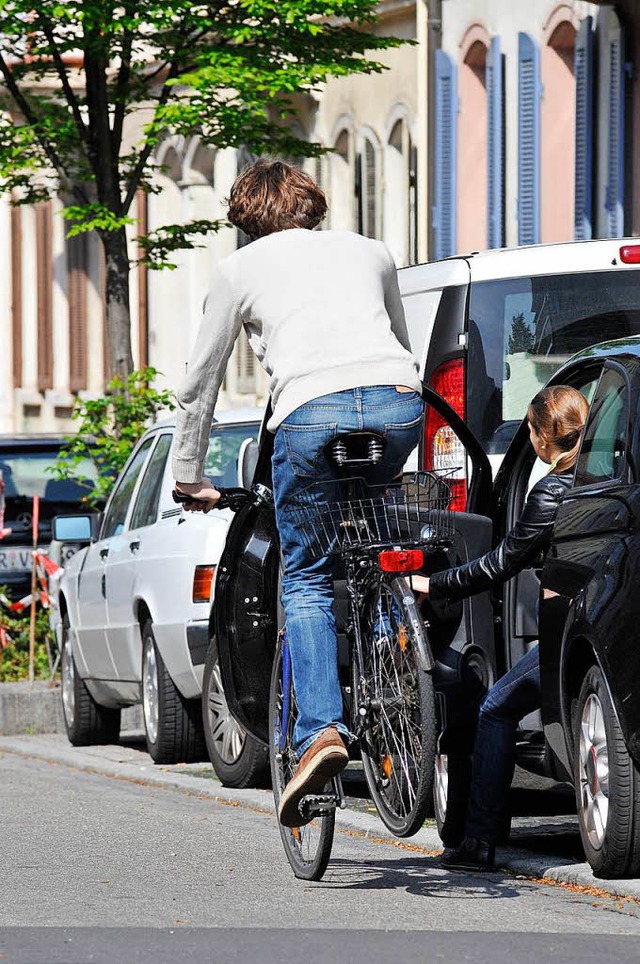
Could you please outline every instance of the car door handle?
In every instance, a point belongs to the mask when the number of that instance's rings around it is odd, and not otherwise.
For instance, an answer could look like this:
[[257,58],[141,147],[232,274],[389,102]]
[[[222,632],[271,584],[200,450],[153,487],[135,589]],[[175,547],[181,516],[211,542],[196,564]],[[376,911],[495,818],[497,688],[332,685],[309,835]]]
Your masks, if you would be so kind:
[[109,553],[109,548],[104,548],[100,550],[100,558],[104,560],[108,557]]
[[129,543],[129,548],[132,553],[137,552],[140,548],[140,541],[138,540],[133,540],[133,541]]

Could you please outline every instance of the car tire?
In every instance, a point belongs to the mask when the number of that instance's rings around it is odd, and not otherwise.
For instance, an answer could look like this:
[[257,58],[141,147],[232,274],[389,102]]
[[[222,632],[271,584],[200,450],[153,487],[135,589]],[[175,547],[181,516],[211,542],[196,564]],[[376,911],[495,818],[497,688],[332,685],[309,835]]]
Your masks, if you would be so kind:
[[183,762],[195,762],[207,759],[206,755],[199,700],[189,700],[183,697],[175,685],[161,657],[154,637],[152,624],[150,620],[144,624],[142,631],[142,698],[145,733],[148,752],[156,764],[173,764]]
[[231,716],[222,685],[216,643],[212,640],[209,646],[205,663],[203,679],[202,710],[205,740],[209,758],[216,774],[224,786],[241,789],[270,786],[269,749],[245,731]]
[[586,857],[596,877],[608,879],[639,876],[640,870],[640,771],[628,753],[603,673],[599,666],[592,666],[587,673],[574,706],[573,727],[573,750],[574,780],[580,833]]
[[120,736],[121,710],[102,706],[94,700],[84,681],[79,675],[73,652],[70,630],[69,616],[65,614],[62,621],[61,688],[63,716],[68,739],[73,746],[99,745],[117,743]]

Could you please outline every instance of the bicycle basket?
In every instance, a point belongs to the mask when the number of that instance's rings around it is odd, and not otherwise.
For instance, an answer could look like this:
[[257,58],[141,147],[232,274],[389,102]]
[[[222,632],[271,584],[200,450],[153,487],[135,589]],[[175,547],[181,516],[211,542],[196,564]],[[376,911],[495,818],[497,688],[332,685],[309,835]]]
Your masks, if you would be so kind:
[[[363,547],[418,544],[439,545],[450,543],[453,535],[453,514],[449,508],[451,493],[446,477],[429,472],[404,474],[401,482],[383,486],[370,486],[361,478],[317,483],[306,488],[289,506],[293,523],[303,535],[307,546],[315,557],[340,554]],[[345,490],[350,497],[344,498]]]

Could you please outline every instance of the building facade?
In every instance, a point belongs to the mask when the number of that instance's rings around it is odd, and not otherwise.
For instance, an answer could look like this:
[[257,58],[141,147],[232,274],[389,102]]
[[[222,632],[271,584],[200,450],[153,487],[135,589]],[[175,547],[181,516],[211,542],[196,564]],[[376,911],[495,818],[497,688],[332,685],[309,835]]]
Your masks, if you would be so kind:
[[[324,158],[304,163],[327,192],[330,210],[325,227],[351,229],[385,241],[399,266],[484,248],[640,233],[640,94],[636,78],[640,65],[640,10],[636,0],[607,4],[577,0],[530,0],[526,5],[508,0],[384,0],[378,30],[410,41],[404,46],[378,54],[385,72],[330,80],[317,95],[300,97],[299,133],[332,149]],[[0,195],[0,388],[0,432],[67,430],[75,396],[101,393],[109,376],[104,335],[104,275],[100,244],[90,236],[67,240],[57,199],[33,208],[14,208]],[[203,247],[178,254],[176,271],[132,269],[131,286],[133,347],[136,366],[152,365],[162,373],[161,382],[174,388],[180,381],[194,340],[213,264],[242,243],[236,231],[227,227],[203,240]],[[167,138],[158,151],[160,193],[139,197],[136,215],[143,229],[199,218],[225,218],[224,202],[234,178],[251,157],[235,150],[211,151],[194,138]],[[234,350],[219,402],[224,407],[264,401],[268,385],[243,336]]]

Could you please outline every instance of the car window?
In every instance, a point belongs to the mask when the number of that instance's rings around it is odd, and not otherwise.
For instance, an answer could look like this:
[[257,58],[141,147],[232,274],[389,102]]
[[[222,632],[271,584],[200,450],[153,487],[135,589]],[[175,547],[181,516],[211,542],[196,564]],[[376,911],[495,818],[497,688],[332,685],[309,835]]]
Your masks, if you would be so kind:
[[625,471],[627,455],[627,432],[628,418],[627,413],[628,395],[627,380],[621,371],[612,368],[604,370],[589,412],[582,445],[577,462],[575,485],[584,485],[621,478]]
[[531,399],[570,356],[605,340],[624,338],[640,334],[640,288],[635,271],[606,271],[519,278],[472,283],[470,292],[468,330],[468,419],[470,427],[488,453],[504,454]]
[[149,460],[138,494],[131,521],[131,529],[152,525],[156,521],[164,471],[172,440],[172,434],[162,434],[159,439]]
[[259,430],[259,424],[249,422],[244,424],[214,425],[211,431],[209,445],[205,460],[204,474],[211,479],[215,486],[233,487],[238,485],[238,455],[243,442],[248,438],[257,439]]
[[137,451],[117,486],[106,513],[100,536],[101,539],[120,534],[123,530],[130,501],[139,475],[144,463],[153,440],[153,436],[147,438]]

